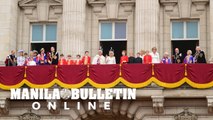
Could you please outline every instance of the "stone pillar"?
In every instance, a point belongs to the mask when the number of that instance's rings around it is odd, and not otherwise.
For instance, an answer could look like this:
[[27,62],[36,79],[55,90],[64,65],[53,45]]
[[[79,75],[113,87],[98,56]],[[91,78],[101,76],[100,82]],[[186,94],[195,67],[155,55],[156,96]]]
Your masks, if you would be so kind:
[[18,0],[2,0],[4,1],[0,1],[0,35],[0,49],[1,53],[0,62],[1,62],[0,64],[2,64],[6,57],[10,52],[12,50],[16,50],[16,42],[17,38],[16,33],[17,35],[17,31],[18,9]]
[[207,48],[208,52],[207,50],[208,54],[208,57],[211,58],[213,57],[213,46],[212,48],[213,42],[213,1],[211,0],[210,1],[210,15],[209,13],[210,17],[210,21],[209,19],[210,23],[210,27],[209,25],[210,30],[209,34],[210,32],[210,38],[208,46],[207,45],[208,49]]
[[63,0],[63,29],[62,48],[62,53],[66,55],[68,54],[72,54],[74,56],[77,54],[81,54],[84,52],[85,40],[85,27],[86,9],[86,0]]
[[149,50],[153,47],[157,47],[158,48],[159,33],[159,1],[157,0],[136,0],[136,4],[135,19],[135,51],[137,52],[141,50],[141,49],[145,50]]

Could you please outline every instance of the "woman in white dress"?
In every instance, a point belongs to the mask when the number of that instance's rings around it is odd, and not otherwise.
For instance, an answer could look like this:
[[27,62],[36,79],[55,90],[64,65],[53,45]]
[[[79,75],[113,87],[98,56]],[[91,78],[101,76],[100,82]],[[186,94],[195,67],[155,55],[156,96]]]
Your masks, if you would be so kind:
[[109,51],[109,56],[106,57],[106,64],[116,64],[116,60],[114,54],[114,52],[113,51]]

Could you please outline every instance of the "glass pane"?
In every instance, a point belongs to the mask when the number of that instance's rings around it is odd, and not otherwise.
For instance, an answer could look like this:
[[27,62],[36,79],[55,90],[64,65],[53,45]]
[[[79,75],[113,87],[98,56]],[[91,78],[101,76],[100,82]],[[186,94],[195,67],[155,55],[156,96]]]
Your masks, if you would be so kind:
[[101,23],[101,39],[112,39],[112,23]]
[[184,37],[184,23],[182,22],[172,22],[172,38],[175,39],[180,39],[178,38],[183,39]]
[[46,27],[46,41],[56,41],[57,37],[57,28],[56,24],[47,24]]
[[187,24],[186,28],[187,26],[187,38],[198,38],[198,21],[192,21],[185,23]]
[[115,25],[115,39],[126,39],[126,22],[116,22]]
[[32,41],[43,41],[43,25],[32,25]]

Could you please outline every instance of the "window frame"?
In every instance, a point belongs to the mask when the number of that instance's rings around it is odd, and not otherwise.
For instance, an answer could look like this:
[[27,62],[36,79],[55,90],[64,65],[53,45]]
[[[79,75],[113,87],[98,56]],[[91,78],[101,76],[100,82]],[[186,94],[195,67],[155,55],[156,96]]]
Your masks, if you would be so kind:
[[[58,30],[57,23],[32,23],[30,26],[30,43],[57,43],[57,30],[58,32],[57,28]],[[32,39],[33,29],[33,25],[42,25],[43,27],[42,26],[43,32],[43,37],[42,41],[33,41]],[[56,25],[56,40],[54,41],[47,41],[46,38],[46,26],[49,25]]]
[[[99,41],[104,41],[102,42],[107,41],[127,41],[128,35],[127,37],[128,33],[127,35],[128,29],[127,21],[100,21],[99,24]],[[115,23],[126,23],[126,38],[124,39],[115,39]],[[102,39],[101,36],[101,27],[102,23],[112,23],[112,39]]]
[[[184,21],[178,20],[172,20],[170,24],[170,36],[172,41],[188,40],[199,40],[200,38],[200,21],[198,20],[188,20]],[[198,37],[196,38],[187,38],[187,22],[197,22],[198,24]],[[183,22],[183,38],[173,38],[173,22]]]

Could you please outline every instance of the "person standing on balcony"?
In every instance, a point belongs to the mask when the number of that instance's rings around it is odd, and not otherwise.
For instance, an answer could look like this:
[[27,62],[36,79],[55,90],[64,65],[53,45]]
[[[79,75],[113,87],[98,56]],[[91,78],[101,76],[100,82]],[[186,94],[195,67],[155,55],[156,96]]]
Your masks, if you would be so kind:
[[138,64],[142,64],[143,62],[143,58],[142,60],[140,52],[138,52],[136,58],[135,59],[135,63]]
[[83,64],[81,59],[81,55],[77,54],[79,55],[76,55],[75,65],[82,65]]
[[51,47],[51,51],[48,56],[49,56],[48,59],[48,63],[54,65],[58,65],[58,62],[59,56],[58,52],[56,52],[54,47]]
[[197,63],[207,63],[206,60],[204,50],[203,52],[199,46],[196,47],[196,52],[194,56],[194,62]]
[[109,56],[106,57],[106,64],[112,65],[110,64],[116,64],[116,59],[114,55],[114,51],[110,50],[109,52]]
[[182,53],[179,52],[179,48],[175,48],[175,53],[172,57],[173,59],[173,63],[182,63],[182,56],[183,58]]
[[135,63],[135,58],[133,52],[134,51],[130,51],[128,61],[129,64],[131,64]]
[[83,56],[82,61],[84,65],[90,65],[91,61],[91,57],[89,55],[89,51],[85,51],[85,55]]
[[67,65],[74,65],[74,61],[72,60],[72,56],[71,55],[67,55],[67,60],[66,61]]
[[169,57],[169,53],[167,52],[165,52],[162,60],[161,59],[161,63],[166,64],[171,64],[171,59]]
[[150,54],[152,57],[152,62],[153,64],[157,64],[160,63],[160,59],[159,54],[157,51],[157,49],[158,48],[154,47],[153,46],[152,51]]
[[60,58],[58,64],[59,65],[67,65],[67,62],[64,56],[64,54],[60,54]]
[[92,64],[95,65],[99,65],[106,64],[105,57],[103,56],[103,52],[104,51],[100,50],[98,51],[98,55],[96,55],[93,59],[93,60]]
[[143,63],[146,64],[151,64],[152,62],[152,56],[150,55],[148,50],[147,50],[145,55],[144,58]]
[[184,62],[186,64],[192,64],[194,59],[192,55],[192,51],[190,50],[187,51],[187,56],[185,57]]
[[120,59],[120,64],[123,64],[128,63],[128,58],[126,50],[123,50],[122,53],[122,55]]
[[17,66],[24,66],[25,62],[24,51],[22,50],[20,50],[18,51],[19,55],[17,58]]
[[30,51],[28,60],[27,61],[27,66],[36,66],[36,62],[34,60],[34,51]]
[[32,51],[33,53],[33,60],[37,63],[35,64],[39,65],[39,62],[38,51],[34,50]]
[[8,66],[17,66],[17,63],[15,54],[15,50],[12,50],[10,55],[8,55],[5,61],[5,65]]
[[41,48],[40,53],[38,56],[39,60],[39,65],[46,65],[47,63],[47,57],[45,53],[45,49],[43,48]]

